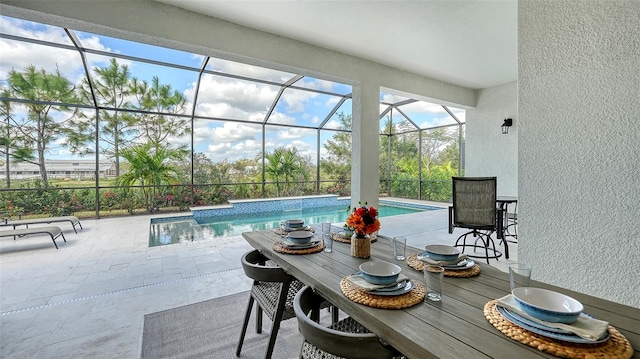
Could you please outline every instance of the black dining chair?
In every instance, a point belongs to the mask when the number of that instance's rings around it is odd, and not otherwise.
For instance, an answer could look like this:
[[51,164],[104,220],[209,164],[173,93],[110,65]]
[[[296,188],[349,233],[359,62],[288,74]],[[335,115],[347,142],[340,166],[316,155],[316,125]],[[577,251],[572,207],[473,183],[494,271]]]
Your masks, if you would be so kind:
[[257,250],[253,250],[244,254],[241,259],[243,269],[245,273],[253,282],[237,349],[235,355],[240,356],[254,301],[256,305],[256,333],[262,333],[262,317],[263,311],[272,322],[270,336],[265,357],[267,359],[271,358],[275,342],[281,321],[295,317],[293,302],[295,295],[304,285],[275,264],[268,263],[268,259]]
[[[263,312],[272,322],[270,336],[265,357],[267,359],[271,358],[281,321],[295,317],[293,303],[295,295],[304,285],[257,250],[253,250],[244,254],[241,258],[242,267],[246,275],[253,280],[251,291],[235,356],[240,356],[253,305],[256,304],[256,333],[261,333]],[[337,322],[338,314],[338,309],[332,306],[332,320]],[[326,309],[330,304],[326,301],[321,306]]]
[[324,300],[321,296],[314,292],[311,287],[306,286],[297,293],[294,300],[294,309],[298,322],[300,331],[304,338],[299,358],[304,359],[387,359],[404,357],[392,347],[382,341],[378,336],[350,317],[346,318],[334,323],[328,328],[318,323],[320,305]]
[[510,210],[511,207],[510,204],[506,204],[504,213],[505,217],[505,221],[504,236],[513,238],[514,239],[509,241],[516,244],[518,236],[517,231],[518,217],[517,210],[517,202],[513,202],[513,211]]
[[[463,228],[471,230],[459,236],[454,245],[456,247],[462,247],[463,254],[467,246],[473,248],[475,254],[468,254],[468,257],[486,259],[488,265],[490,259],[497,259],[503,255],[497,248],[491,236],[495,231],[497,239],[503,239],[503,211],[496,207],[497,177],[452,177],[453,204],[449,208],[449,233],[452,234],[455,228]],[[475,239],[473,244],[467,244],[467,238],[470,234]],[[484,250],[484,255],[476,254],[478,249]],[[506,251],[508,250],[506,241],[503,241]]]

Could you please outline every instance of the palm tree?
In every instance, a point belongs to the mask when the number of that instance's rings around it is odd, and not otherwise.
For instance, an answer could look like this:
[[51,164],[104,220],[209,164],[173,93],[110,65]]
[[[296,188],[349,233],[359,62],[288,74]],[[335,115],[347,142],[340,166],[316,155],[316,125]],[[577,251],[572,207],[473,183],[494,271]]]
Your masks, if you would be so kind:
[[277,196],[281,196],[281,182],[284,182],[284,194],[289,194],[290,185],[292,180],[300,178],[308,179],[308,174],[304,165],[306,162],[304,158],[298,154],[297,149],[293,148],[278,147],[270,153],[268,152],[264,155],[267,162],[265,166],[265,174],[267,175],[275,182],[276,186]]
[[169,184],[177,182],[179,178],[179,171],[177,166],[170,161],[182,162],[188,151],[181,149],[168,148],[148,143],[123,149],[122,148],[121,155],[129,163],[129,167],[128,171],[117,178],[116,183],[121,186],[130,186],[138,184],[142,186],[143,194],[148,200],[148,210],[151,212],[155,211],[154,200],[156,192],[156,187],[162,184]]

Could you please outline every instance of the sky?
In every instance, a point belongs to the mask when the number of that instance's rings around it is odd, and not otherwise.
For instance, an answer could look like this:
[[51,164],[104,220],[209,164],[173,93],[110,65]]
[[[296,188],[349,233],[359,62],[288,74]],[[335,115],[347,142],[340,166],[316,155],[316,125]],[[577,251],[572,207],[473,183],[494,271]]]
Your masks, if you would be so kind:
[[[194,147],[196,152],[203,152],[215,162],[226,160],[230,162],[243,158],[255,158],[262,150],[262,123],[281,86],[209,74],[203,74],[199,89],[195,115],[209,118],[248,121],[244,123],[199,119],[194,120]],[[117,58],[119,64],[127,65],[133,77],[150,82],[153,76],[158,76],[161,82],[184,94],[187,99],[187,115],[192,112],[198,78],[197,70],[203,65],[204,56],[74,30],[83,47],[106,52],[144,58],[193,68],[194,71],[163,66],[126,59]],[[0,83],[5,84],[10,69],[21,71],[29,64],[49,72],[58,71],[76,85],[86,76],[77,50],[47,46],[9,39],[0,37]],[[289,88],[285,90],[269,119],[269,123],[317,127],[342,97]],[[298,128],[279,126],[265,126],[266,151],[270,151],[279,146],[294,146],[300,154],[308,156],[315,162],[317,154],[317,130],[310,128]],[[62,28],[6,17],[0,15],[0,33],[73,46]],[[207,70],[283,83],[297,75],[291,73],[219,59],[211,58],[207,65]],[[440,105],[420,101],[402,107],[403,111],[422,128],[456,123]],[[294,84],[299,87],[327,91],[344,95],[351,93],[351,86],[318,79],[305,77]],[[48,158],[77,158],[61,145],[65,139],[60,139],[49,149]],[[106,66],[112,57],[88,53],[86,57],[90,68]],[[381,93],[381,102],[397,102],[407,98],[387,93]],[[190,145],[190,137],[169,139],[173,145]],[[335,114],[323,128],[336,129],[340,125]],[[351,114],[351,101],[347,100],[337,112]],[[322,130],[320,136],[322,142],[332,137],[335,132]],[[461,121],[465,120],[463,110],[450,108]],[[324,147],[320,147],[320,155],[325,156]],[[381,104],[381,112],[386,108]]]

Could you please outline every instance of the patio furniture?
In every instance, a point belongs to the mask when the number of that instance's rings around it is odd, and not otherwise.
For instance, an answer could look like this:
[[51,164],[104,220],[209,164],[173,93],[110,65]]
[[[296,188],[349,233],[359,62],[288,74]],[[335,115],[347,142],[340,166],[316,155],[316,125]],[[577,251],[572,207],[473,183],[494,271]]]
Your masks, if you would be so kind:
[[311,287],[306,286],[297,293],[294,302],[294,309],[298,322],[300,331],[305,339],[302,345],[300,355],[301,359],[339,358],[358,359],[386,359],[393,358],[399,355],[394,349],[382,343],[376,334],[372,333],[366,328],[351,317],[346,318],[334,323],[329,327],[325,327],[318,323],[319,306],[325,300],[321,296],[314,292]]
[[[454,247],[462,247],[462,254],[467,247],[472,247],[475,254],[477,249],[484,249],[485,255],[469,254],[468,257],[486,259],[488,265],[490,259],[497,259],[503,255],[497,250],[491,235],[495,232],[498,239],[503,239],[503,210],[496,209],[496,195],[497,181],[496,177],[452,177],[453,205],[449,207],[449,234],[453,233],[455,228],[471,229],[457,238]],[[475,239],[474,244],[467,244],[467,238],[471,234]],[[508,247],[507,242],[503,241],[505,245],[505,256],[508,260]],[[480,240],[481,245],[477,244]]]
[[293,301],[296,293],[303,287],[302,283],[271,262],[257,250],[253,250],[244,254],[241,259],[242,264],[245,274],[254,281],[252,286],[241,333],[235,355],[240,356],[241,351],[254,301],[256,305],[256,333],[262,333],[262,316],[263,310],[272,322],[270,336],[265,357],[267,359],[271,358],[275,342],[281,321],[295,317],[293,309]]
[[[475,263],[481,268],[481,274],[470,278],[444,277],[442,302],[421,302],[409,308],[397,309],[380,309],[358,303],[344,295],[339,284],[341,280],[357,271],[362,261],[351,257],[349,246],[334,245],[333,252],[307,255],[286,255],[275,252],[272,245],[282,238],[271,230],[262,230],[242,233],[249,244],[268,257],[333,304],[339,307],[341,311],[354,318],[372,332],[409,358],[485,358],[552,359],[558,357],[530,346],[537,342],[528,337],[530,345],[513,339],[494,327],[484,316],[484,308],[494,300],[510,293],[509,275],[495,267],[482,263]],[[640,356],[640,311],[635,308],[538,281],[531,280],[532,286],[561,292],[578,300],[585,306],[585,312],[609,323],[624,335],[634,349],[635,357]],[[390,241],[382,240],[371,246],[371,260],[392,262],[400,266],[404,274],[416,283],[424,283],[423,273],[410,267],[407,263],[395,260]],[[407,256],[421,253],[421,249],[407,247]],[[391,236],[397,233],[387,233]]]
[[47,226],[45,227],[37,227],[20,229],[6,230],[0,231],[0,237],[14,237],[14,241],[18,237],[22,237],[30,235],[39,234],[46,234],[50,235],[56,249],[58,249],[55,239],[61,236],[66,243],[66,239],[60,228],[56,226]]
[[25,226],[27,227],[32,224],[48,224],[60,222],[70,222],[72,226],[75,233],[77,233],[76,226],[77,224],[82,230],[82,226],[79,220],[76,216],[60,216],[58,217],[51,217],[28,219],[23,219],[8,221],[0,224],[0,226],[11,226],[15,229],[19,226]]
[[514,239],[508,241],[512,243],[517,243],[517,206],[518,198],[513,196],[498,196],[497,198],[498,208],[503,210],[504,217],[503,240],[506,240],[506,237],[511,237]]

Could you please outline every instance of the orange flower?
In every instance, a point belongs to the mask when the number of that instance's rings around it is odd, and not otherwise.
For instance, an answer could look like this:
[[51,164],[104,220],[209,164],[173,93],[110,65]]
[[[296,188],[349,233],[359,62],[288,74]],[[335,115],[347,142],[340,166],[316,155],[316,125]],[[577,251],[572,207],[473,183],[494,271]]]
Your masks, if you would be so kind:
[[362,206],[354,209],[346,221],[347,226],[353,229],[357,236],[362,236],[376,232],[380,229],[380,223],[377,217],[379,212],[372,206],[368,208],[366,206]]

